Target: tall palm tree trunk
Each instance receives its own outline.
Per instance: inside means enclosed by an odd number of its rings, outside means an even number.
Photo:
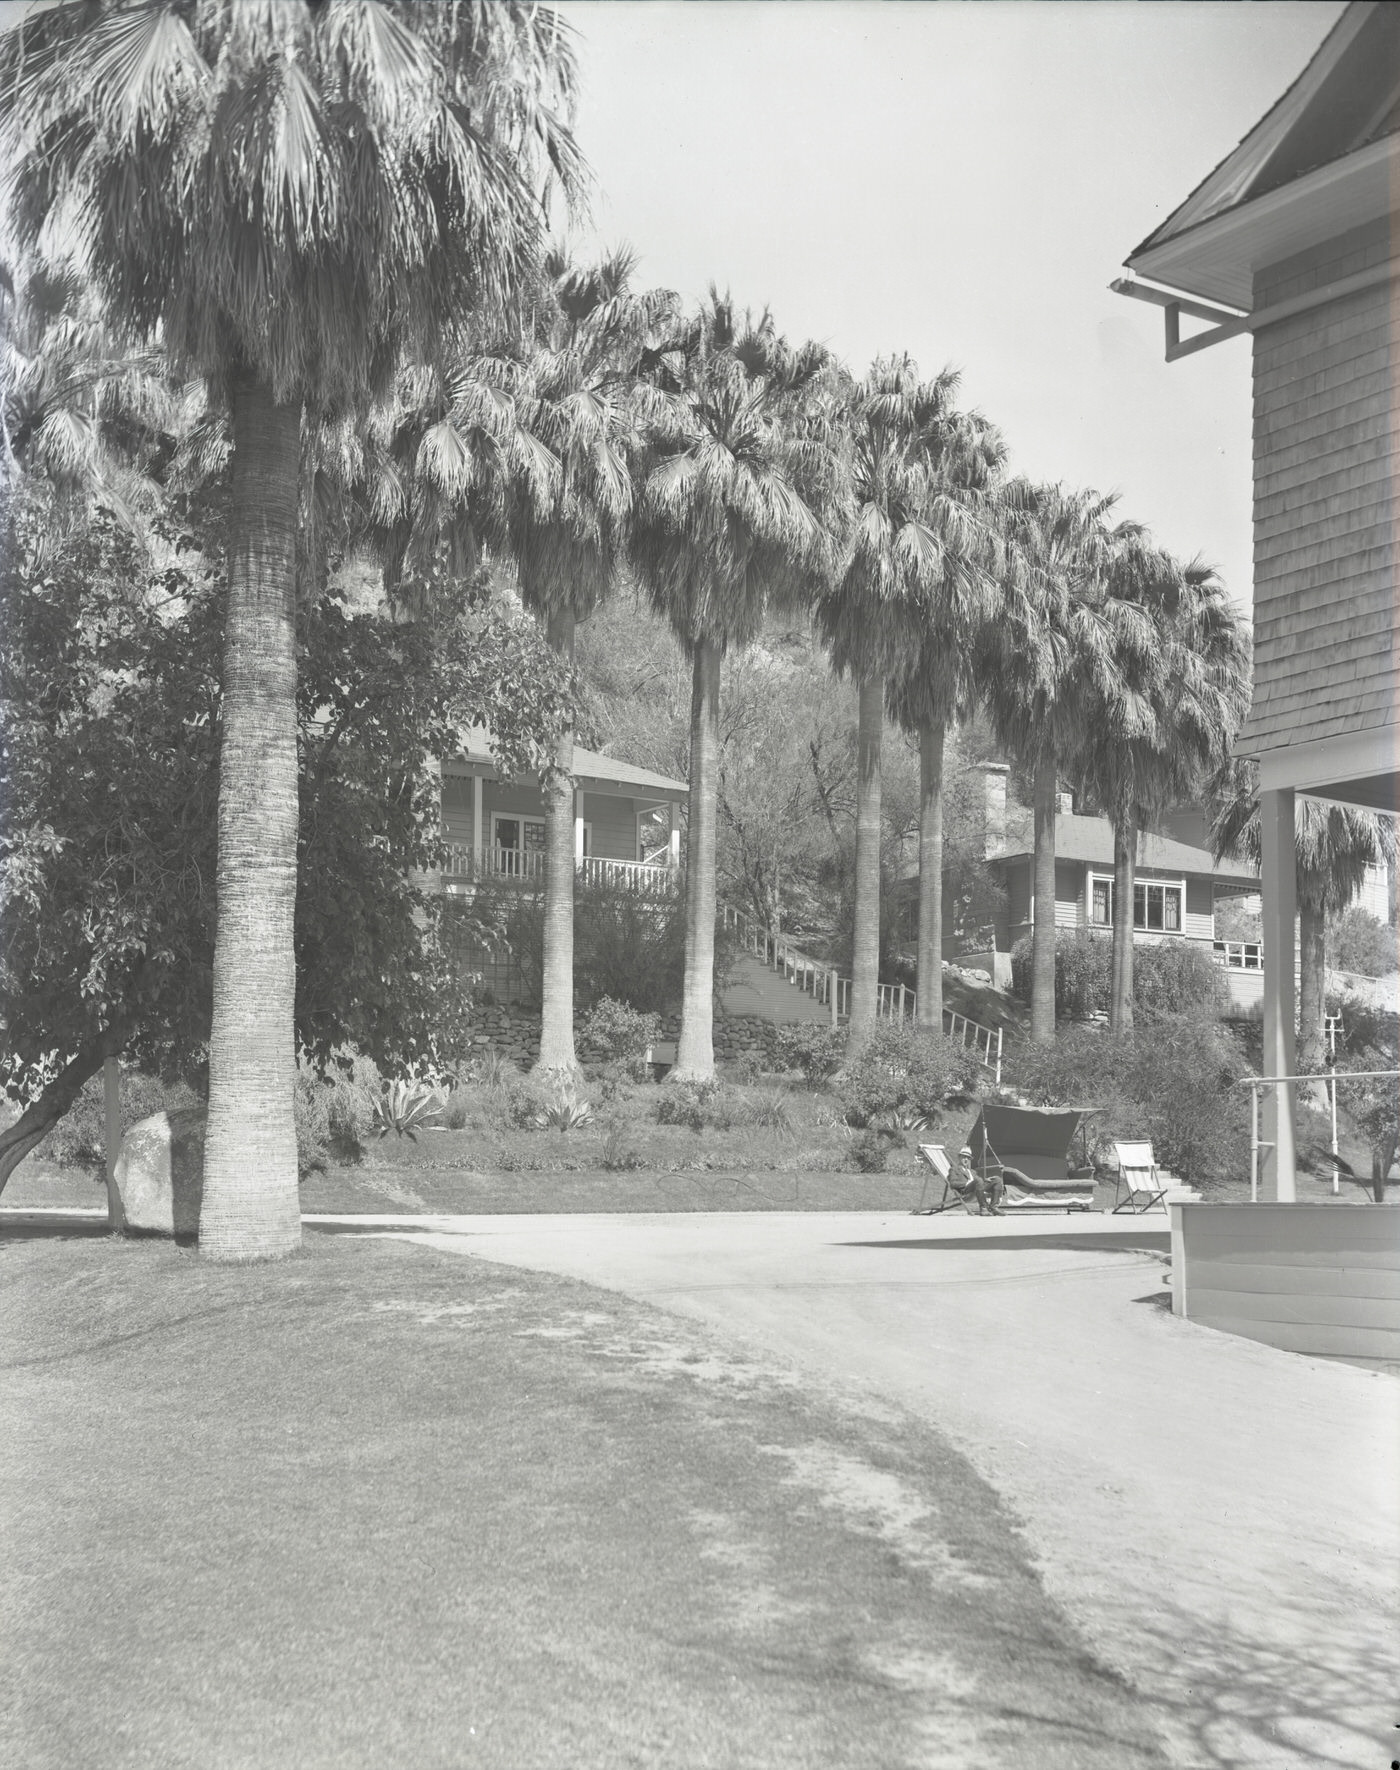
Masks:
[[[859,691],[857,758],[857,807],[854,887],[852,977],[849,1025],[849,1049],[856,1054],[873,1031],[877,1013],[880,928],[881,760],[884,705],[884,683],[879,677],[861,680]]]
[[[1032,966],[1032,987],[1030,1038],[1033,1043],[1052,1043],[1055,1033],[1055,859],[1058,778],[1054,758],[1041,763],[1035,773],[1033,794],[1034,820]]]
[[[941,1032],[943,1005],[942,971],[943,897],[943,792],[945,725],[930,723],[920,730],[920,805],[919,906],[917,952],[917,1019],[919,1024]]]
[[[1134,906],[1137,827],[1134,811],[1130,808],[1114,819],[1114,880],[1112,982],[1110,1025],[1116,1035],[1132,1032],[1134,1023],[1133,993],[1134,984],[1133,912]]]
[[[1325,909],[1300,895],[1298,907],[1299,949],[1298,1029],[1299,1039],[1297,1058],[1300,1071],[1320,1068],[1324,1057],[1325,1035],[1325,940],[1326,920]]]
[[[228,597],[225,623],[218,819],[217,905],[209,1063],[209,1096],[200,1229],[200,1249],[215,1259],[235,1261],[285,1256],[301,1245],[297,1147],[293,1105],[295,1082],[295,958],[293,938],[297,875],[298,808],[295,569],[301,418],[299,405],[275,403],[270,387],[243,376],[235,382],[232,401],[233,450]]]
[[[575,839],[575,800],[572,776],[574,733],[571,725],[561,733],[554,760],[558,771],[545,789],[546,856],[542,970],[541,1041],[535,1072],[578,1070],[573,1032]],[[546,628],[550,647],[572,665],[574,654],[575,617],[571,608],[551,610]]]
[[[716,844],[719,731],[718,715],[722,645],[704,638],[696,643],[693,661],[689,812],[686,873],[686,932],[682,1014],[676,1061],[670,1080],[705,1080],[713,1077],[714,937],[716,906]]]

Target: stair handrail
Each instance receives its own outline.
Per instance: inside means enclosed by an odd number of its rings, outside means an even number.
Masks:
[[[834,967],[824,966],[771,932],[747,912],[727,902],[721,902],[722,926],[735,928],[748,951],[776,970],[782,970],[787,981],[830,1007],[832,1028],[849,1015],[852,980],[841,976]],[[1001,1084],[1004,1028],[988,1027],[945,1007],[943,1013],[945,1034],[975,1051],[983,1066],[993,1071],[997,1087]],[[876,1015],[902,1023],[917,1016],[917,992],[902,984],[877,984]]]

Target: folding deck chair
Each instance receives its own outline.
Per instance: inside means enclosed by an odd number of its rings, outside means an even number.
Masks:
[[[1165,1195],[1171,1183],[1162,1181],[1151,1142],[1115,1143],[1113,1147],[1119,1166],[1115,1192],[1114,1213],[1142,1214],[1160,1205],[1165,1209]]]
[[[929,1144],[918,1146],[918,1156],[927,1168],[919,1204],[911,1214],[938,1214],[953,1208],[955,1204],[961,1205],[966,1214],[973,1215],[968,1197],[953,1184],[950,1163],[945,1146]],[[930,1181],[934,1175],[943,1180],[943,1192],[938,1204],[926,1208],[924,1203]]]

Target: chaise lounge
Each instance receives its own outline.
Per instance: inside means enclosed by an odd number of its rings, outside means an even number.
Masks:
[[[983,1106],[969,1138],[975,1170],[988,1179],[999,1175],[1005,1187],[1001,1208],[1007,1215],[1032,1211],[1089,1211],[1094,1209],[1094,1174],[1087,1161],[1072,1166],[1070,1152],[1074,1140],[1096,1108],[1032,1108],[989,1104]]]

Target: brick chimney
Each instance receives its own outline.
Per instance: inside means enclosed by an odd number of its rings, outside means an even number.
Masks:
[[[1006,763],[991,761],[979,765],[984,778],[984,858],[1004,847],[1006,839],[1007,794],[1009,767]]]

